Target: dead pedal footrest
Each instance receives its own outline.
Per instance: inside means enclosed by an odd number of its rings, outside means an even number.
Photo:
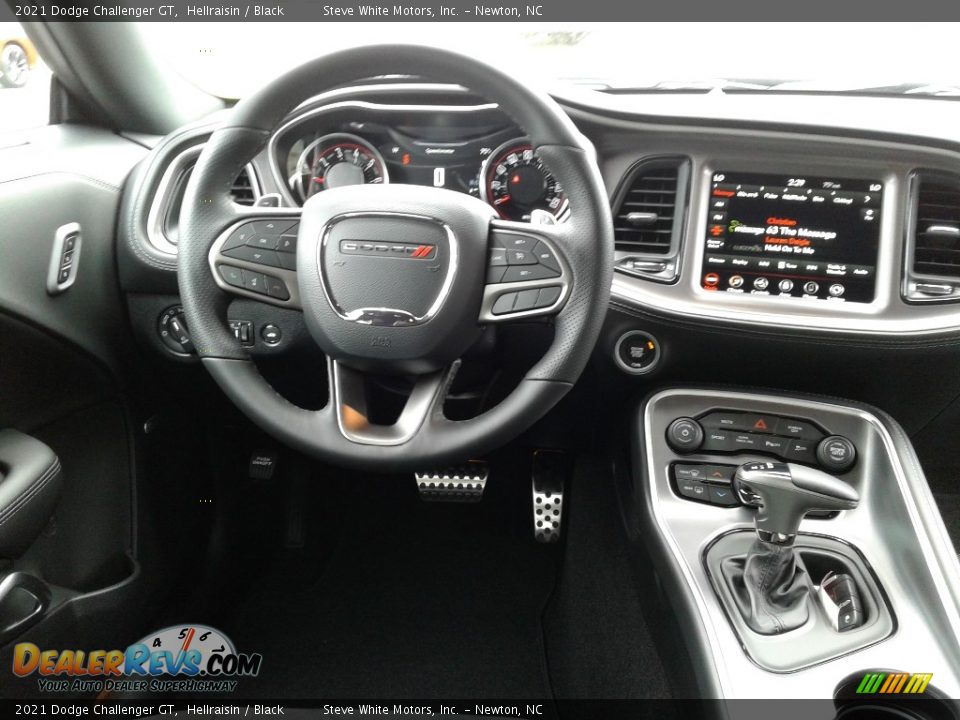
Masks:
[[[427,501],[464,502],[478,502],[482,499],[488,476],[488,467],[485,462],[471,461],[461,465],[440,469],[430,472],[415,472],[416,485],[421,499]]]
[[[547,451],[537,451],[533,457],[532,480],[532,500],[534,535],[537,542],[549,543],[558,541],[561,536],[564,499],[564,482],[569,470],[568,458],[563,452]]]

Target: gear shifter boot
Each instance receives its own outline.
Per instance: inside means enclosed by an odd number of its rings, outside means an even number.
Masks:
[[[725,559],[721,565],[721,571],[732,592],[742,616],[749,627],[758,634],[771,635],[784,633],[802,626],[809,618],[809,602],[811,587],[808,576],[792,547],[755,540],[746,556]]]

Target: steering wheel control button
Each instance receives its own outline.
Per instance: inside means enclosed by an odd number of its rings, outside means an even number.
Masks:
[[[501,281],[506,283],[556,278],[560,274],[542,265],[512,265],[507,268]]]
[[[505,266],[499,266],[495,267],[489,267],[487,273],[486,282],[489,284],[496,284],[502,282],[505,273],[507,269]]]
[[[255,223],[249,222],[235,229],[227,238],[220,250],[221,253],[239,247],[245,246],[249,240],[251,240],[256,232]]]
[[[704,439],[704,432],[701,426],[691,418],[676,418],[667,429],[667,443],[675,450],[682,452],[692,452],[699,448]]]
[[[519,293],[515,292],[508,292],[499,296],[493,306],[492,311],[493,315],[501,315],[513,312]]]
[[[290,253],[295,254],[297,245],[297,234],[283,234],[279,240],[276,249],[281,253]]]
[[[243,270],[243,288],[255,293],[265,295],[267,294],[265,277],[262,274],[246,270]]]
[[[488,267],[496,267],[505,266],[508,264],[507,251],[501,248],[494,248],[489,251]]]
[[[537,301],[535,307],[539,309],[549,307],[558,301],[561,295],[563,289],[559,286],[550,286],[540,289]]]
[[[239,288],[244,287],[243,278],[243,271],[236,267],[221,264],[217,266],[218,271],[224,282],[231,286]]]
[[[559,273],[560,271],[560,266],[558,261],[552,250],[546,244],[541,241],[536,246],[533,252],[537,262]]]
[[[264,250],[260,248],[246,245],[220,252],[224,256],[242,260],[256,264],[274,267],[281,267],[281,265],[278,253],[273,250]]]
[[[852,467],[856,460],[856,449],[853,443],[848,438],[838,435],[833,435],[823,439],[817,447],[816,457],[820,464],[827,469],[837,472],[844,472]]]
[[[514,312],[519,312],[534,309],[536,305],[539,295],[539,289],[530,289],[518,292],[516,302],[513,309]]]
[[[282,341],[282,331],[276,324],[267,324],[262,327],[260,331],[260,336],[264,343],[270,346],[276,346]]]
[[[614,357],[618,366],[624,371],[630,374],[644,374],[650,372],[658,364],[660,357],[660,347],[658,341],[651,335],[643,331],[635,330],[622,334],[615,345]]]
[[[289,292],[283,280],[269,275],[264,276],[266,291],[269,297],[275,298],[281,300],[288,300],[290,296]]]
[[[507,249],[506,253],[508,265],[537,265],[537,258],[530,252],[523,250]]]

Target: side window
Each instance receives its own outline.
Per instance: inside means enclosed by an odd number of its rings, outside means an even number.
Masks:
[[[0,25],[0,133],[46,125],[49,117],[49,98],[51,74],[19,23],[3,21]]]

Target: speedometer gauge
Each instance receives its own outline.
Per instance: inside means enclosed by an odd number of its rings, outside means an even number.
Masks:
[[[569,203],[559,183],[545,168],[542,162],[535,154],[531,144],[523,139],[515,139],[504,144],[492,152],[482,167],[480,188],[483,199],[496,209],[503,219],[529,221],[533,210],[545,210],[561,221],[569,210]]]
[[[384,160],[376,148],[358,136],[342,133],[337,133],[322,137],[308,144],[300,154],[295,171],[289,181],[291,188],[302,202],[318,192],[332,188],[350,185],[388,183],[388,174]]]

